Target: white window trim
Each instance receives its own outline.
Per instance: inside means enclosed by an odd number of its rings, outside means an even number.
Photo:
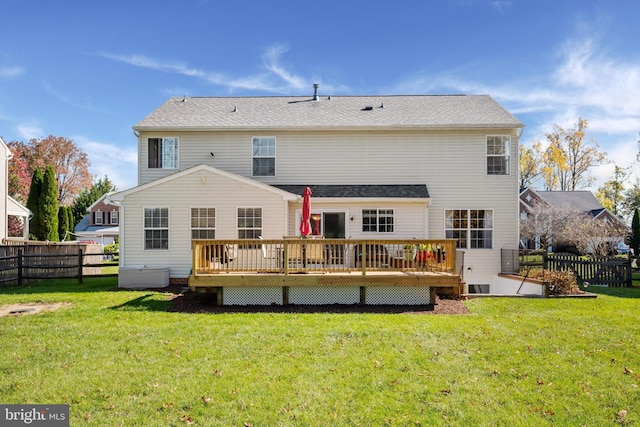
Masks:
[[[142,231],[143,229],[142,238],[142,247],[144,251],[170,251],[171,247],[171,209],[167,206],[161,206],[163,207],[155,206],[142,206]],[[158,249],[146,247],[146,230],[164,230],[165,228],[154,228],[156,227],[149,228],[145,227],[145,213],[146,209],[167,209],[168,223],[167,228],[166,226],[167,234],[167,249],[158,248]]]
[[[113,210],[109,212],[109,224],[112,225],[118,225],[119,223],[119,212],[117,209],[113,209]],[[115,213],[116,220],[115,223],[113,219]]]
[[[382,234],[387,235],[396,233],[396,229],[397,225],[396,220],[396,208],[361,208],[360,213],[362,217],[361,221],[361,225],[360,229],[362,233],[371,233]],[[380,225],[380,210],[388,210],[392,211],[393,225],[393,231],[379,231]],[[362,212],[366,210],[376,211],[376,231],[363,231],[364,225],[364,212]]]
[[[152,168],[154,167],[148,167],[149,159],[147,161],[147,168],[153,170],[163,170],[161,169],[174,170],[179,169],[180,159],[180,138],[176,136],[160,136],[156,137],[147,137],[147,158],[149,158],[150,154],[149,149],[149,140],[154,139],[160,139],[164,145],[164,140],[172,139],[176,140],[175,167],[168,167],[164,166],[164,161],[163,166]]]
[[[261,209],[261,215],[262,225],[260,229],[263,235],[265,226],[265,219],[264,215],[265,211],[263,206],[237,206],[235,211],[236,231],[236,238],[241,239],[238,236],[240,231],[239,222],[239,209]],[[255,230],[255,228],[242,228],[242,230]]]
[[[511,176],[511,141],[512,143],[511,135],[507,134],[493,135],[486,135],[485,140],[485,174],[488,176]],[[505,143],[505,155],[491,155],[486,152],[488,147],[488,139],[491,137],[505,137],[509,139]],[[506,157],[506,163],[507,171],[503,174],[489,173],[487,169],[487,162],[490,157]]]
[[[277,136],[259,136],[255,135],[251,137],[251,176],[260,178],[261,177],[277,177]],[[273,156],[254,156],[253,151],[253,143],[256,138],[263,138],[267,139],[272,137],[274,141],[274,152]],[[261,159],[264,158],[274,158],[274,175],[255,175],[254,170],[253,163],[254,159]]]
[[[443,217],[443,226],[445,238],[446,238],[446,232],[450,230],[465,230],[467,235],[465,247],[458,248],[456,249],[474,250],[485,251],[494,249],[496,227],[495,226],[495,209],[489,208],[453,208],[449,209],[445,209]],[[456,228],[450,228],[446,227],[446,211],[467,211],[467,225],[466,229]],[[492,211],[492,228],[471,228],[471,211]],[[492,231],[491,240],[491,247],[487,248],[471,248],[471,230],[475,231],[488,230]]]
[[[189,209],[189,241],[191,242],[193,239],[193,230],[214,230],[214,235],[215,233],[217,237],[218,214],[218,210],[216,206],[191,206]],[[215,225],[213,228],[205,227],[200,227],[194,228],[191,223],[192,215],[192,209],[214,209],[214,217]],[[190,249],[192,246],[190,244]]]
[[[104,225],[104,217],[103,212],[99,209],[94,212],[94,224],[97,225]]]

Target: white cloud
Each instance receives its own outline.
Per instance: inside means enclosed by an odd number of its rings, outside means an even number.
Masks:
[[[101,179],[106,175],[116,186],[117,190],[123,190],[137,185],[137,147],[133,147],[129,148],[112,144],[94,141],[82,136],[77,136],[72,138],[79,148],[86,153],[91,163],[90,169],[91,173],[95,175],[97,179]]]
[[[49,84],[45,82],[42,86],[45,92],[46,92],[60,101],[71,106],[91,111],[98,112],[99,110],[90,104],[80,102],[67,95],[56,90]]]
[[[142,55],[121,55],[109,53],[100,54],[105,58],[134,66],[157,71],[187,76],[195,78],[217,86],[225,87],[231,92],[236,90],[261,91],[275,93],[299,93],[301,89],[311,90],[311,83],[317,82],[295,74],[286,68],[281,62],[281,58],[287,51],[286,47],[277,45],[266,50],[262,57],[263,65],[263,71],[248,76],[229,76],[223,73],[207,71],[195,68],[183,63],[161,60]],[[323,89],[327,91],[342,92],[349,91],[345,86],[323,84]]]
[[[38,125],[32,124],[28,124],[20,124],[16,126],[16,130],[20,137],[25,140],[29,140],[33,138],[40,138],[44,137],[44,132]]]
[[[24,68],[15,66],[13,67],[0,67],[0,78],[13,78],[18,77],[24,74],[26,71]]]
[[[511,9],[512,3],[511,1],[499,0],[495,0],[497,1],[491,1],[489,5],[499,13],[503,15],[505,14]]]

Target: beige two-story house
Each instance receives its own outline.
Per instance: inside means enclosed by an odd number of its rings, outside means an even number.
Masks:
[[[138,140],[138,186],[110,195],[110,201],[120,206],[120,268],[168,267],[171,279],[186,279],[192,272],[192,239],[273,239],[300,233],[303,188],[312,189],[311,234],[333,239],[455,239],[458,250],[464,252],[464,279],[472,292],[491,292],[492,282],[500,271],[501,248],[518,248],[518,142],[524,125],[488,95],[417,96],[324,96],[316,94],[306,97],[172,97],[133,127]]]

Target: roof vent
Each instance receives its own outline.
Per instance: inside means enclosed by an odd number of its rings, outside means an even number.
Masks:
[[[364,111],[371,111],[373,110],[373,106],[366,106],[361,110]]]
[[[319,84],[318,83],[314,83],[313,85],[314,89],[313,101],[317,101],[319,100],[318,93]]]

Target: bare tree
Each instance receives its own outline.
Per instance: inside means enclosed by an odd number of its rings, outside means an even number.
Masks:
[[[564,243],[568,241],[571,230],[566,226],[575,220],[585,215],[581,212],[565,207],[555,207],[541,201],[537,201],[533,203],[526,219],[520,221],[520,234],[521,238],[535,241],[539,241],[541,248],[546,249],[555,244]]]
[[[566,226],[572,231],[567,236],[567,243],[574,245],[582,254],[590,254],[594,256],[606,256],[610,254],[612,249],[619,243],[623,241],[625,236],[629,231],[625,226],[616,221],[609,221],[605,219],[596,219],[589,215],[585,215],[581,218],[577,217],[572,219]]]
[[[561,207],[551,206],[539,200],[533,204],[527,218],[520,223],[520,235],[522,239],[539,240],[541,248],[546,249],[554,245],[571,245],[576,247],[580,253],[601,256],[607,255],[616,244],[622,241],[629,231],[624,225],[616,221],[611,221],[604,219],[597,219],[589,214],[567,207]]]

